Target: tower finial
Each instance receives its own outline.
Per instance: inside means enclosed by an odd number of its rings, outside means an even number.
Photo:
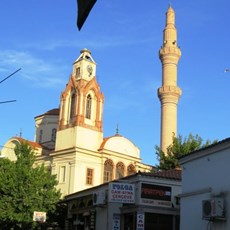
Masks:
[[[20,128],[20,130],[19,137],[22,138],[22,128]]]
[[[117,124],[116,131],[116,135],[119,135],[119,124]]]

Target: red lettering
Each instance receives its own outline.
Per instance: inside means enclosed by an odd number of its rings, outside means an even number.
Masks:
[[[160,196],[165,196],[165,191],[161,190],[146,188],[142,188],[142,193],[143,193],[147,195]]]

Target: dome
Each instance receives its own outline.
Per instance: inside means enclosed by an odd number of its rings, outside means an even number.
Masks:
[[[39,117],[43,116],[47,115],[46,116],[50,115],[51,116],[59,116],[59,108],[56,108],[52,109],[48,111],[43,114],[36,116],[35,119]]]
[[[140,151],[138,147],[136,147],[134,143],[133,143],[128,139],[122,136],[117,134],[117,135],[106,138],[105,137],[100,147],[100,150],[106,150],[124,154],[130,156],[138,158],[140,157]]]

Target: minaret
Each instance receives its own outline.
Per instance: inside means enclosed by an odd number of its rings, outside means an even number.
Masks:
[[[170,5],[166,13],[166,25],[163,34],[163,45],[159,52],[159,57],[161,61],[162,65],[162,86],[158,90],[158,96],[160,100],[161,104],[161,142],[160,146],[163,152],[167,154],[167,148],[172,142],[173,135],[177,135],[177,106],[179,98],[182,93],[181,89],[177,85],[177,65],[179,60],[181,56],[181,52],[177,45],[177,32],[175,26],[175,13],[172,7]]]

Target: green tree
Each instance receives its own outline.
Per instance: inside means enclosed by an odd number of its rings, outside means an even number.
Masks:
[[[193,136],[192,134],[189,134],[188,137],[183,138],[180,134],[177,138],[174,135],[172,144],[167,148],[167,153],[164,153],[159,146],[155,146],[158,162],[159,160],[159,166],[158,164],[156,168],[165,170],[172,169],[180,167],[179,163],[178,158],[184,155],[202,148],[206,147],[211,144],[213,144],[217,142],[217,140],[216,140],[212,142],[208,140],[205,142],[203,142],[203,139],[198,135]]]
[[[34,167],[35,159],[35,154],[31,146],[24,142],[22,142],[16,146],[15,151],[17,157],[17,161],[13,162],[7,159],[0,159],[0,229],[19,229],[30,230],[35,228],[37,224],[33,220],[33,211],[41,211],[49,213],[54,213],[56,205],[60,198],[61,194],[55,187],[57,183],[56,177],[49,172],[43,165]]]

